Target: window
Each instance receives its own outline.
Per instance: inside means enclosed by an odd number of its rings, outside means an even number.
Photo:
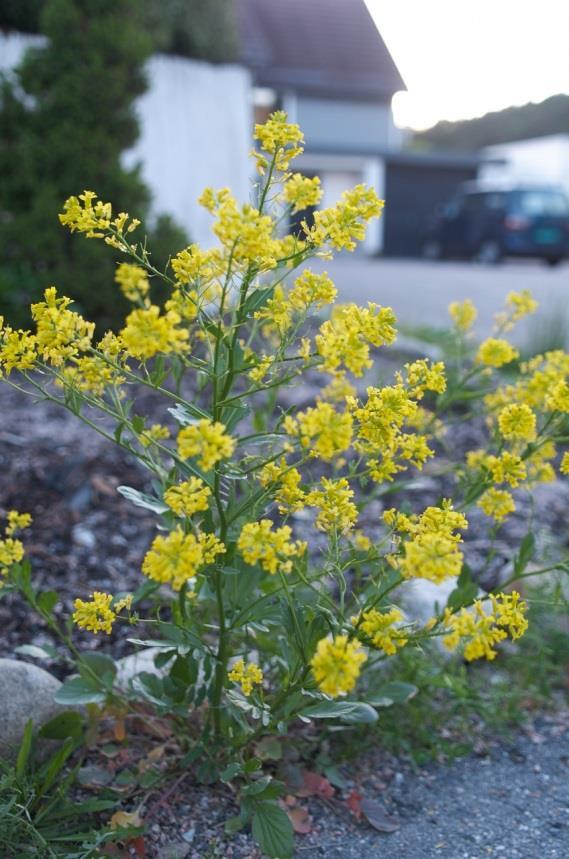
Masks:
[[[528,191],[520,192],[517,203],[517,208],[523,214],[529,217],[544,216],[569,216],[569,202],[566,196],[560,191],[548,190],[534,190]]]

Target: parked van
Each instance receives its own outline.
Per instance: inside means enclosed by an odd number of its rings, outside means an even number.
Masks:
[[[520,186],[506,190],[483,188],[469,182],[437,215],[424,245],[424,256],[433,259],[448,257],[469,258],[488,264],[496,264],[506,256],[533,257],[541,259],[553,267],[569,256],[569,199],[563,190],[555,186]]]

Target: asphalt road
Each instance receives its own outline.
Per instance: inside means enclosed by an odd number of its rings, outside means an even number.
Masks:
[[[471,298],[478,307],[479,317],[476,331],[481,336],[489,336],[494,313],[501,308],[508,291],[529,288],[540,303],[539,313],[533,322],[521,325],[517,335],[518,342],[522,342],[538,326],[545,326],[564,318],[569,333],[569,262],[552,269],[535,261],[509,261],[497,266],[484,266],[467,262],[434,262],[419,260],[376,260],[344,253],[332,261],[311,263],[312,267],[328,271],[338,287],[340,300],[361,303],[372,301],[393,307],[401,323],[409,326],[424,325],[444,327],[448,321],[447,306],[452,301]]]

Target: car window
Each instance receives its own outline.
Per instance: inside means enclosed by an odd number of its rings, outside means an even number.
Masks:
[[[533,190],[521,192],[518,196],[516,209],[528,217],[543,216],[560,216],[569,215],[569,200],[562,192],[550,190]]]
[[[504,208],[505,204],[505,194],[498,192],[493,192],[484,195],[484,205],[486,209],[493,211],[499,210]]]

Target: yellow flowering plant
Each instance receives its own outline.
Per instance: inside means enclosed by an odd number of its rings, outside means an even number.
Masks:
[[[206,189],[200,201],[211,214],[217,244],[209,250],[192,245],[174,254],[166,271],[156,270],[145,241],[134,238],[140,223],[87,191],[66,201],[61,224],[120,253],[116,286],[133,305],[120,331],[99,335],[51,285],[31,310],[35,328],[29,332],[0,326],[0,368],[6,383],[61,405],[140,462],[152,477],[152,494],[121,486],[125,499],[155,512],[159,534],[151,536],[141,572],[146,584],[135,594],[78,593],[72,620],[80,628],[106,636],[116,623],[140,623],[139,647],[159,647],[159,673],[135,676],[125,698],[144,702],[172,720],[191,756],[226,780],[243,779],[243,822],[281,814],[279,849],[262,844],[268,855],[291,856],[292,838],[285,813],[275,803],[279,785],[255,780],[254,742],[267,733],[283,735],[309,720],[336,719],[350,724],[372,722],[389,697],[379,666],[406,647],[420,650],[434,637],[471,659],[496,657],[496,644],[525,632],[527,603],[505,583],[486,605],[464,561],[463,534],[468,528],[468,510],[477,505],[488,520],[492,537],[515,507],[515,493],[555,477],[556,445],[566,440],[569,405],[569,355],[555,351],[519,365],[519,353],[503,336],[536,305],[528,293],[511,293],[491,338],[476,348],[470,334],[477,312],[470,300],[449,307],[452,345],[447,362],[417,359],[398,370],[388,384],[372,384],[376,351],[395,343],[396,314],[381,305],[336,304],[337,290],[328,274],[309,268],[310,260],[330,259],[333,251],[353,251],[384,206],[372,189],[359,184],[292,234],[284,228],[288,215],[320,201],[320,182],[289,172],[290,162],[302,151],[303,133],[279,111],[256,130],[258,179],[252,203],[240,205],[228,189]],[[427,463],[435,468],[447,418],[466,402],[486,417],[489,444],[455,464],[454,498],[423,509],[409,509],[403,489]],[[0,575],[47,616],[57,597],[37,597],[30,575],[21,573],[23,550],[11,533],[28,522],[13,513],[0,544]],[[448,604],[426,624],[408,618],[399,597],[406,580],[455,581]],[[60,696],[68,702],[101,704],[115,693],[111,669],[102,682],[95,671],[64,683]],[[318,391],[308,405],[296,409],[286,397],[307,378],[318,379]],[[137,390],[150,388],[162,403],[158,423],[137,409]],[[523,578],[534,548],[529,532],[515,559],[512,582]],[[384,512],[371,529],[358,521],[372,499],[381,499]],[[138,618],[140,600],[153,600],[157,610]],[[157,286],[168,294],[162,305],[153,298]],[[399,507],[382,503],[401,492]],[[566,454],[560,471],[569,472]]]

